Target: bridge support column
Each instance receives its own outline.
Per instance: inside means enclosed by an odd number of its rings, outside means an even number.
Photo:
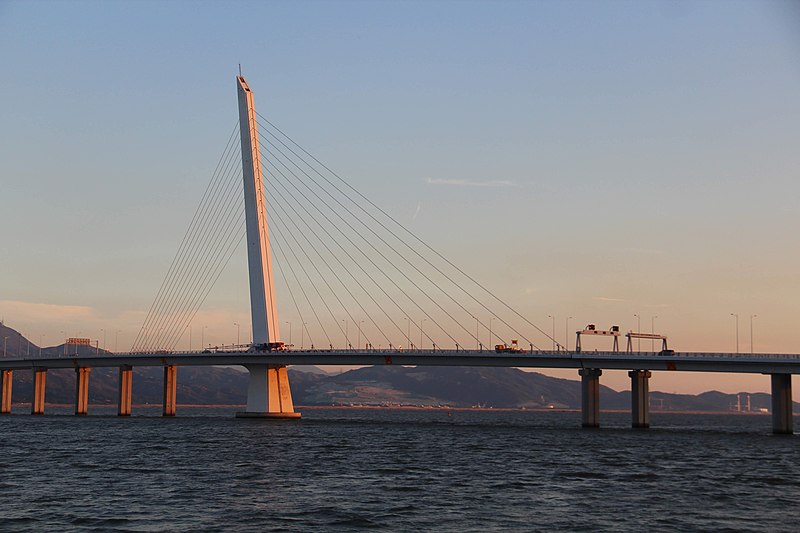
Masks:
[[[163,408],[163,416],[175,416],[176,412],[177,375],[177,367],[174,365],[165,365],[164,370]]]
[[[119,388],[118,411],[118,416],[131,416],[132,392],[132,373],[133,371],[131,366],[122,366],[119,370]]]
[[[599,378],[602,373],[601,369],[584,368],[579,370],[579,375],[581,376],[582,394],[582,427],[589,428],[595,428],[599,427],[599,406],[600,400],[599,395],[600,389]]]
[[[75,411],[75,415],[88,415],[88,396],[89,376],[92,368],[87,367],[79,367],[75,369],[76,375],[76,390]]]
[[[650,371],[646,370],[634,370],[627,373],[631,379],[631,402],[632,424],[632,428],[649,428],[650,424],[649,409],[649,379],[652,375]]]
[[[773,433],[778,434],[793,434],[793,407],[791,385],[792,374],[771,374],[771,397],[772,411]]]
[[[0,396],[0,414],[11,414],[12,396],[12,388],[13,370],[2,370],[2,392]]]
[[[31,415],[44,415],[45,399],[46,377],[47,369],[41,368],[35,368],[33,371],[33,395],[31,411]]]
[[[302,416],[294,411],[291,393],[286,366],[282,365],[246,365],[250,376],[248,388],[247,408],[245,412],[237,412],[236,417],[253,418],[296,419]]]

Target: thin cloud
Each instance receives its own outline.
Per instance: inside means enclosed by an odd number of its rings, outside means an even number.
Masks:
[[[625,302],[628,300],[617,298],[613,298],[596,296],[596,297],[591,298],[594,300],[608,302]]]
[[[430,185],[438,185],[464,187],[512,187],[516,185],[513,182],[505,180],[476,181],[460,179],[441,179],[427,178],[426,183]]]
[[[29,302],[12,300],[0,300],[0,308],[7,319],[24,321],[39,320],[45,321],[50,320],[94,319],[96,314],[93,308],[85,306],[69,305],[47,304]]]
[[[411,220],[414,221],[415,221],[421,210],[422,206],[421,201],[419,201],[417,205],[416,209],[413,215]]]

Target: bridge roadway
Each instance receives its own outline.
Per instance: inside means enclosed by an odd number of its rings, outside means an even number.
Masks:
[[[131,368],[139,366],[164,366],[164,415],[175,415],[176,367],[181,366],[243,366],[248,367],[270,365],[364,366],[377,365],[508,367],[531,368],[574,368],[580,372],[582,387],[582,422],[585,427],[599,427],[599,378],[603,370],[627,370],[631,379],[632,409],[632,426],[649,428],[649,380],[652,371],[680,371],[769,374],[772,381],[772,404],[773,432],[778,433],[792,433],[792,414],[791,375],[800,373],[800,354],[752,354],[677,352],[662,355],[658,352],[602,352],[526,351],[514,353],[501,353],[485,350],[431,350],[371,349],[293,350],[266,352],[256,352],[222,347],[201,352],[140,353],[119,353],[90,356],[78,355],[43,358],[0,359],[3,380],[1,413],[9,413],[11,404],[11,380],[13,370],[31,370],[34,374],[34,398],[32,404],[32,414],[43,414],[45,379],[47,369],[72,368],[76,369],[76,414],[86,414],[88,403],[88,377],[91,367],[120,367],[120,415],[130,415],[132,376]]]

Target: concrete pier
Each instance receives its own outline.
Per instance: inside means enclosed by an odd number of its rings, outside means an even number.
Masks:
[[[176,412],[177,375],[177,367],[174,365],[165,365],[164,370],[163,407],[163,416],[175,416]]]
[[[119,370],[119,383],[118,416],[131,416],[132,394],[132,373],[133,371],[131,366],[122,366]]]
[[[236,413],[236,417],[251,418],[297,419],[302,415],[294,411],[293,404],[286,366],[266,365],[246,365],[250,376],[248,388],[248,394],[247,411]]]
[[[631,402],[632,424],[632,428],[649,428],[650,424],[649,407],[649,379],[653,373],[647,370],[635,370],[628,373],[631,380]]]
[[[772,411],[773,433],[778,434],[793,434],[793,408],[791,384],[792,374],[771,374],[771,395]]]
[[[582,427],[589,428],[595,428],[599,427],[599,406],[600,400],[599,396],[600,390],[599,378],[602,373],[602,369],[588,368],[579,369],[579,374],[581,377],[582,401]]]
[[[31,407],[31,415],[44,415],[45,401],[46,377],[47,369],[41,368],[34,368],[33,373],[33,397]]]
[[[91,372],[91,368],[87,367],[79,367],[75,369],[76,375],[76,390],[75,411],[75,415],[88,415],[88,396],[89,376]]]
[[[2,370],[2,387],[0,397],[0,414],[11,414],[12,396],[12,390],[13,370]]]

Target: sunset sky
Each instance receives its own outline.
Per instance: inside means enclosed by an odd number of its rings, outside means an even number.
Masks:
[[[800,6],[791,1],[437,2],[49,2],[0,0],[0,247],[0,318],[38,344],[59,345],[65,336],[106,337],[107,348],[130,348],[237,119],[235,76],[240,65],[255,93],[258,109],[394,217],[548,332],[554,323],[559,342],[587,323],[631,329],[654,330],[669,335],[671,347],[680,351],[736,351],[735,313],[739,315],[739,349],[749,351],[752,314],[754,352],[800,352]],[[206,344],[233,341],[237,323],[249,322],[245,251],[242,247],[193,322],[196,346],[202,329]],[[654,373],[650,389],[671,392],[770,390],[767,376]],[[630,387],[624,372],[609,372],[601,382],[617,389]],[[587,341],[586,348],[608,349],[601,341]],[[577,379],[574,370],[550,373]],[[299,320],[286,308],[285,321]]]

